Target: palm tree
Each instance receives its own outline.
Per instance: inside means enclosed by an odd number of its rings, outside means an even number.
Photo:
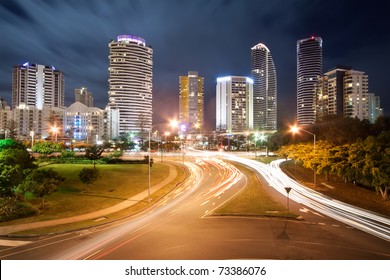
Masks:
[[[96,160],[100,159],[102,156],[102,152],[103,154],[104,149],[102,146],[96,145],[94,145],[86,149],[86,153],[85,156],[89,159],[93,161],[94,167],[95,169],[96,164]]]

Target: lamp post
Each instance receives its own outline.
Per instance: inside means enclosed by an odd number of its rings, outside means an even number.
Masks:
[[[246,148],[246,151],[249,152],[248,146],[249,148],[248,143],[248,141],[249,131],[247,131],[245,132],[246,140],[246,146],[245,144]]]
[[[180,132],[181,132],[180,136],[181,142],[182,160],[182,164],[184,167],[185,150],[186,133],[186,130],[187,128],[185,124],[182,124],[180,127]]]
[[[34,131],[30,131],[31,141],[31,151],[33,149],[34,139]]]
[[[167,141],[168,137],[170,134],[171,133],[167,131],[163,134],[165,135],[165,143],[166,141],[165,146],[166,151],[167,149]],[[163,147],[163,144],[161,144],[161,162],[163,162],[163,149],[164,151]]]
[[[259,153],[261,157],[261,152],[263,147],[263,143],[266,139],[266,135],[265,137],[264,132],[262,132],[262,133],[259,137],[259,138],[261,142],[260,141],[259,152]]]
[[[296,126],[292,126],[290,130],[292,133],[296,133],[300,131],[302,131],[308,133],[308,134],[313,136],[313,159],[315,159],[316,149],[316,136],[315,134],[303,129]],[[314,186],[316,186],[316,168],[314,163],[314,168],[313,178]]]
[[[255,159],[257,156],[257,141],[258,141],[260,136],[259,133],[260,132],[256,132],[254,135],[255,145]]]
[[[54,133],[55,137],[55,142],[57,142],[58,129],[59,128],[55,126],[51,128],[51,131]]]
[[[285,190],[287,194],[287,209],[289,212],[289,194],[292,188],[290,187],[285,187]]]
[[[151,127],[148,133],[149,134],[148,139],[149,139],[148,144],[148,204],[150,201],[150,197],[151,179],[151,141],[151,132],[155,126],[168,124],[170,123],[162,123],[160,124],[156,124]],[[171,121],[170,124],[172,126],[172,127],[177,125],[177,122],[175,121]]]

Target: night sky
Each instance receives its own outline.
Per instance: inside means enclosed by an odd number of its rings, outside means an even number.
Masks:
[[[188,71],[198,71],[205,79],[205,121],[209,129],[215,129],[215,89],[217,77],[227,75],[250,76],[250,48],[261,42],[268,47],[274,60],[278,79],[278,115],[280,123],[293,122],[296,114],[296,41],[314,35],[323,38],[323,72],[327,71],[337,65],[348,65],[369,75],[369,91],[381,96],[381,103],[388,117],[390,110],[389,66],[390,62],[390,27],[389,12],[390,4],[385,1],[355,1],[329,0],[325,1],[215,0],[126,0],[84,0],[0,0],[0,94],[11,106],[11,72],[13,66],[27,62],[54,66],[65,73],[65,102],[67,107],[74,102],[74,87],[86,86],[93,92],[95,106],[104,108],[108,100],[108,42],[121,34],[130,34],[144,38],[154,51],[153,82],[153,123],[161,123],[178,115],[179,75],[187,75]]]

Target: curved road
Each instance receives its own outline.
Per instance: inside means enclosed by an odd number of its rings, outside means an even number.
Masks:
[[[219,154],[192,153],[188,151],[184,162],[192,174],[185,183],[145,212],[133,218],[103,227],[55,236],[28,240],[32,243],[0,249],[0,259],[172,259],[390,259],[390,243],[321,214],[298,203],[291,203],[290,208],[303,216],[303,221],[258,218],[254,217],[221,217],[208,215],[216,208],[243,189],[248,179],[231,163],[221,160]],[[271,196],[285,204],[285,197],[276,191],[267,188]],[[261,179],[263,185],[268,186],[266,181]]]

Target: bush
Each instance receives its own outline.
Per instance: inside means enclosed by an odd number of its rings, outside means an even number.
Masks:
[[[123,151],[119,150],[115,151],[109,155],[112,157],[114,157],[118,158],[122,156],[123,156]]]
[[[75,157],[75,152],[73,151],[67,150],[63,150],[61,153],[60,157],[63,158],[71,158]]]
[[[0,198],[0,222],[3,222],[32,216],[37,215],[39,214],[39,210],[28,203],[19,201],[19,200],[12,198]]]
[[[94,168],[84,168],[80,171],[79,176],[79,177],[82,183],[87,184],[91,184],[97,180],[100,177],[100,173],[98,169]]]

